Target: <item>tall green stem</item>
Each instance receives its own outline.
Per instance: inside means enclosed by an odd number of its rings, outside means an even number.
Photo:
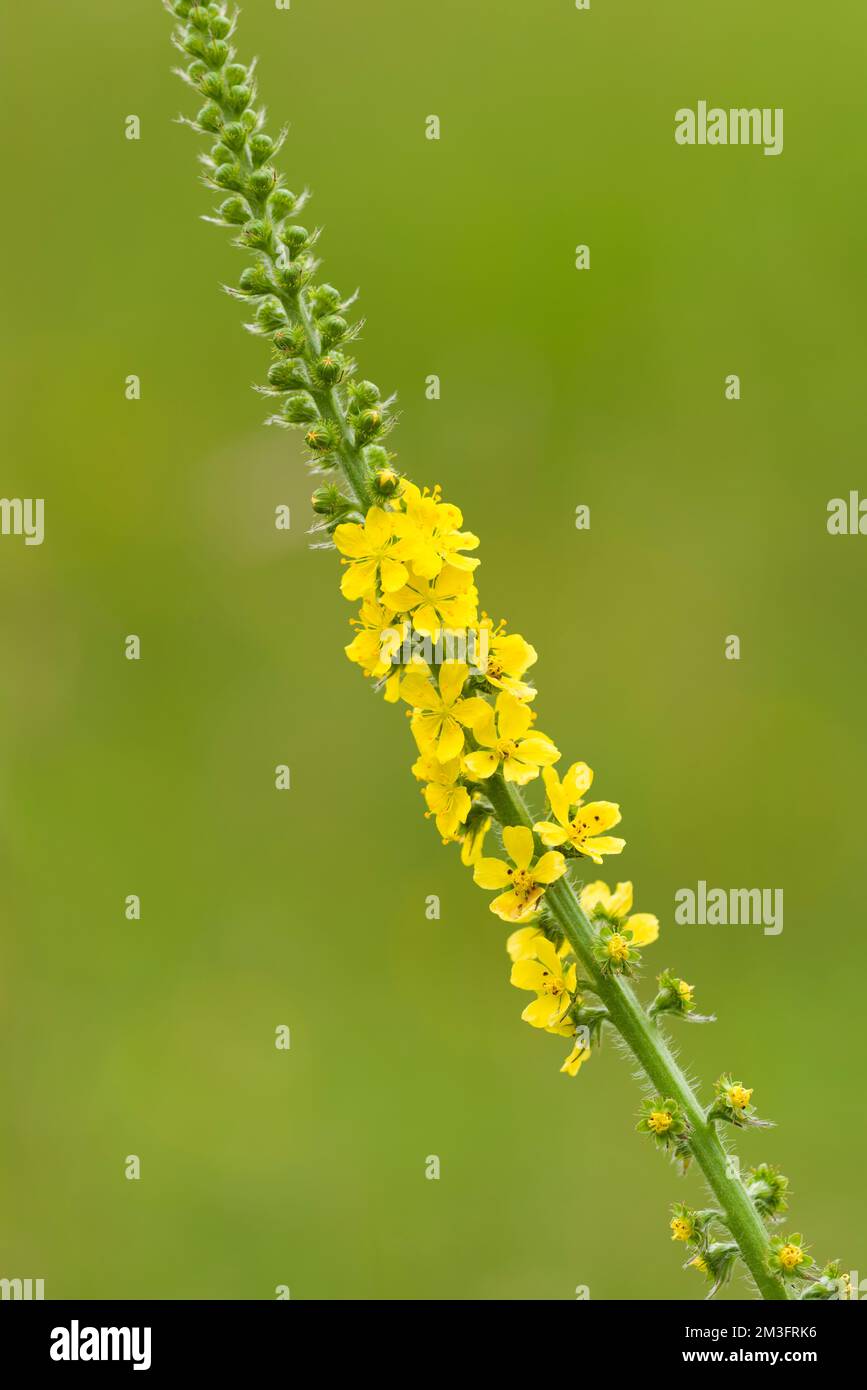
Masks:
[[[595,932],[572,885],[564,878],[548,888],[545,901],[569,942],[611,1020],[658,1094],[676,1099],[690,1125],[689,1147],[722,1209],[723,1216],[762,1297],[767,1300],[788,1300],[787,1288],[768,1269],[769,1242],[765,1227],[739,1176],[731,1176],[727,1155],[712,1124],[708,1123],[703,1108],[676,1061],[658,1026],[648,1017],[627,981],[620,976],[601,972],[594,955]],[[519,790],[497,774],[485,783],[486,793],[501,825],[522,824],[532,829],[533,819]]]

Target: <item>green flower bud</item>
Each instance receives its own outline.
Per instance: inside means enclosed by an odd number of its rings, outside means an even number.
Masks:
[[[219,39],[225,39],[231,32],[231,22],[226,16],[213,12],[213,7],[209,17],[210,31],[213,37]]]
[[[251,105],[248,109],[242,111],[240,115],[240,119],[248,134],[252,133],[256,128],[259,123],[259,118]]]
[[[202,55],[204,59],[212,69],[219,69],[226,65],[229,57],[229,46],[222,40],[214,40],[207,45]]]
[[[294,294],[303,282],[305,275],[305,268],[300,262],[296,261],[281,265],[277,269],[277,276],[280,286],[289,294]]]
[[[219,166],[213,174],[213,180],[219,187],[240,192],[243,188],[243,179],[240,168],[235,164],[226,163]]]
[[[353,407],[359,410],[370,408],[378,404],[381,398],[380,390],[376,384],[366,379],[353,384],[350,391]]]
[[[362,456],[364,463],[372,473],[390,468],[390,456],[385,448],[379,445],[372,444],[367,446],[363,451]]]
[[[297,202],[297,197],[290,190],[283,188],[276,188],[271,194],[269,200],[269,210],[274,220],[280,220],[288,216],[293,212]]]
[[[255,249],[266,249],[271,246],[273,234],[273,228],[269,222],[259,219],[250,222],[241,233],[241,239],[245,245]]]
[[[251,86],[244,84],[239,84],[229,88],[226,94],[226,101],[231,110],[240,113],[248,109],[253,97],[253,92]]]
[[[209,70],[204,62],[198,59],[190,63],[186,70],[189,78],[192,83],[199,86],[203,91],[203,83],[206,76],[210,75]],[[218,76],[217,81],[221,81]]]
[[[315,318],[322,318],[336,313],[341,303],[341,296],[338,290],[328,284],[319,286],[312,290],[309,299],[310,309]]]
[[[317,514],[329,517],[336,517],[353,510],[354,504],[334,484],[327,484],[317,489],[313,494],[311,500],[313,509]]]
[[[322,320],[319,325],[321,339],[323,347],[328,348],[340,342],[346,335],[348,331],[348,325],[345,319],[335,314]]]
[[[207,63],[208,45],[205,39],[200,35],[196,33],[182,32],[179,36],[179,41],[184,50],[192,57]]]
[[[202,129],[211,133],[218,133],[221,129],[223,122],[222,113],[219,106],[215,102],[210,102],[198,112],[196,119],[197,123]]]
[[[327,386],[331,386],[341,380],[346,370],[346,360],[342,355],[335,353],[330,353],[318,358],[315,370],[318,381]]]
[[[274,148],[274,143],[268,135],[263,133],[257,133],[250,138],[249,147],[252,160],[257,167],[262,164],[272,155]]]
[[[291,225],[281,230],[281,238],[293,258],[309,243],[309,232],[301,225]]]
[[[273,166],[267,165],[252,172],[247,178],[247,188],[254,198],[261,200],[267,198],[275,186],[277,175]]]
[[[292,325],[280,329],[274,334],[273,343],[277,351],[293,356],[298,356],[303,352],[306,345],[305,331],[301,325]]]
[[[297,390],[301,388],[306,388],[310,385],[305,365],[301,360],[286,358],[273,362],[268,372],[268,380],[271,386],[279,390]]]
[[[173,12],[178,18],[185,19],[193,8],[194,0],[174,0],[172,7]]]
[[[262,301],[256,310],[256,321],[259,327],[268,333],[283,329],[286,323],[286,316],[285,311],[280,301],[273,296]]]
[[[232,164],[234,160],[234,153],[228,146],[220,142],[211,147],[210,155],[213,162],[216,166],[227,164]]]
[[[363,411],[354,422],[356,440],[360,443],[376,437],[382,430],[384,426],[384,417],[380,410],[371,409]]]
[[[378,470],[373,476],[373,484],[375,496],[379,500],[386,500],[398,493],[402,485],[402,479],[396,471],[387,467]]]
[[[326,453],[332,451],[340,442],[340,431],[334,422],[320,419],[315,422],[305,434],[305,442],[308,448],[317,453]]]
[[[243,225],[250,219],[251,213],[246,201],[240,197],[234,197],[225,200],[218,209],[219,214],[225,222],[235,225]]]
[[[246,141],[246,132],[243,126],[238,122],[230,122],[223,127],[222,134],[222,139],[223,143],[236,152],[242,150]]]
[[[308,392],[300,391],[287,397],[282,408],[283,417],[289,422],[295,424],[307,424],[316,421],[318,417],[318,410],[315,402]]]
[[[253,266],[246,267],[241,273],[239,280],[239,288],[243,293],[253,296],[268,294],[273,292],[274,287],[269,277],[267,269],[261,262]]]
[[[192,65],[201,70],[201,76],[196,79],[202,94],[213,100],[219,100],[223,93],[223,84],[221,75],[217,72],[209,70],[204,63]]]
[[[207,33],[210,26],[210,16],[206,7],[197,4],[189,11],[188,18],[188,22],[198,30]]]
[[[235,86],[246,82],[248,75],[248,71],[246,67],[238,63],[230,63],[225,69],[223,76],[226,83],[230,86]]]

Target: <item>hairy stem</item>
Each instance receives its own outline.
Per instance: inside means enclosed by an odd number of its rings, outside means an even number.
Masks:
[[[620,976],[604,974],[599,968],[593,952],[594,930],[571,884],[564,878],[547,888],[545,901],[568,940],[612,1022],[642,1068],[656,1092],[677,1101],[689,1123],[689,1147],[721,1207],[725,1221],[764,1300],[789,1300],[787,1289],[768,1269],[769,1240],[764,1225],[739,1176],[727,1176],[727,1155],[713,1125],[706,1120],[704,1110],[670,1050],[658,1026],[646,1015],[629,983]],[[486,793],[500,824],[533,826],[533,818],[519,790],[498,773],[485,784]]]

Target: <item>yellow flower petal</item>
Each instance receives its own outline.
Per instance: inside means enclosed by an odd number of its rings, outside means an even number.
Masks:
[[[565,1073],[573,1077],[577,1074],[580,1068],[591,1057],[591,1049],[581,1044],[576,1044],[560,1069],[561,1073]]]
[[[403,564],[386,556],[381,559],[380,576],[383,591],[387,594],[400,590],[406,583],[408,576],[406,568]]]
[[[580,850],[589,857],[595,865],[603,864],[602,856],[606,854],[616,854],[622,852],[625,846],[625,840],[615,837],[601,837],[582,840]]]
[[[637,947],[646,946],[656,941],[659,935],[659,923],[656,915],[639,913],[629,917],[626,924],[633,935],[633,944]]]
[[[503,842],[506,849],[517,868],[522,870],[528,868],[533,858],[534,849],[533,834],[527,826],[511,826],[503,828]]]
[[[580,762],[572,764],[563,777],[563,790],[569,795],[571,805],[575,805],[585,796],[593,781],[593,772],[586,763]]]
[[[508,866],[502,861],[492,858],[482,858],[474,865],[474,883],[486,889],[497,889],[506,887],[510,881]]]
[[[567,832],[560,826],[552,822],[543,822],[534,825],[534,830],[545,845],[557,846],[566,842],[568,838]]]
[[[574,816],[573,825],[575,832],[579,835],[595,835],[600,834],[618,824],[621,819],[619,805],[605,801],[598,801],[587,804]]]
[[[375,558],[354,563],[345,569],[340,585],[341,591],[346,598],[353,601],[363,598],[370,594],[375,587],[377,570],[377,563]]]
[[[541,934],[540,928],[536,926],[520,928],[509,936],[506,943],[508,953],[513,961],[519,961],[532,958],[534,954],[533,945],[535,941]]]
[[[566,861],[563,855],[555,850],[551,850],[540,857],[533,871],[533,875],[537,883],[550,884],[558,880],[566,871]]]
[[[535,952],[537,959],[541,962],[548,974],[559,978],[561,973],[561,961],[551,941],[541,934],[535,944]]]
[[[466,663],[461,661],[446,661],[441,665],[439,679],[439,688],[442,699],[446,705],[451,705],[456,701],[466,680],[469,673],[469,669]]]
[[[611,894],[607,884],[602,881],[595,881],[584,886],[581,892],[580,899],[581,906],[586,913],[592,914],[597,907],[601,907],[604,912],[608,912],[611,899]]]
[[[420,673],[412,672],[402,680],[400,691],[401,697],[416,709],[429,710],[434,709],[435,693],[428,678]]]
[[[498,766],[498,756],[490,750],[479,750],[468,754],[464,758],[464,767],[471,777],[475,780],[488,778],[495,772]]]
[[[357,523],[343,523],[335,528],[333,535],[334,542],[341,554],[353,559],[359,559],[370,554],[369,542],[363,527]]]
[[[506,692],[501,692],[497,698],[496,705],[497,719],[500,737],[507,740],[515,741],[521,738],[529,728],[532,722],[532,713],[526,704],[519,701],[512,695]]]
[[[502,894],[492,901],[489,909],[504,921],[516,923],[526,922],[534,917],[539,895],[529,901],[523,901],[513,890]]]
[[[541,992],[550,973],[537,959],[519,959],[513,965],[510,974],[510,983],[518,988],[532,991],[537,993]]]
[[[540,995],[537,999],[528,1004],[521,1014],[521,1019],[538,1028],[547,1028],[558,1022],[562,1015],[562,1009],[560,1001],[549,995]]]
[[[441,762],[445,762],[459,755],[464,745],[464,735],[463,730],[458,722],[449,715],[442,719],[441,730],[436,749],[436,755]]]
[[[629,881],[618,883],[615,890],[610,899],[607,910],[613,917],[619,918],[627,916],[631,911],[633,903],[633,884]]]
[[[392,515],[376,507],[371,507],[367,513],[364,530],[368,545],[368,553],[382,549],[389,541],[393,533],[393,526]]]

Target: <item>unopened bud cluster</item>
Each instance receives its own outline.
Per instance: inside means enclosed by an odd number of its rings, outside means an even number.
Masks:
[[[180,21],[172,39],[186,61],[180,75],[200,96],[202,104],[194,120],[187,123],[213,142],[202,160],[206,182],[221,198],[210,221],[233,230],[235,244],[255,257],[228,291],[254,308],[249,330],[270,340],[273,358],[262,393],[274,398],[278,406],[268,422],[301,430],[313,472],[341,467],[352,496],[323,487],[315,495],[314,508],[322,526],[332,532],[338,522],[399,491],[400,479],[382,442],[393,424],[393,400],[385,399],[375,382],[354,380],[356,366],[348,351],[361,326],[347,317],[352,301],[332,285],[316,283],[315,235],[299,219],[307,197],[289,190],[273,161],[283,142],[284,132],[273,139],[265,129],[265,112],[258,107],[254,67],[239,62],[231,42],[236,19],[222,3],[192,5],[185,0],[167,0],[166,8]]]

